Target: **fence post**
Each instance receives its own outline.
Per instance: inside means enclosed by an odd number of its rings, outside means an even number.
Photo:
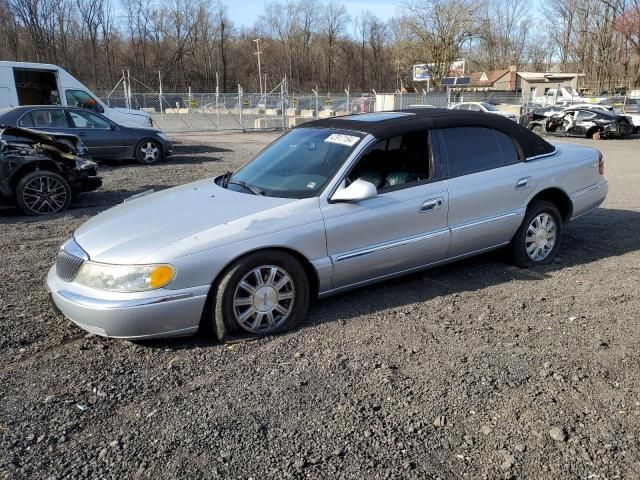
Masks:
[[[287,128],[286,108],[285,103],[285,88],[286,76],[282,79],[281,86],[281,106],[282,116],[283,126],[283,130],[286,130]]]
[[[312,89],[313,94],[314,92],[315,100],[315,118],[318,119],[319,117],[319,109],[318,100],[319,102],[318,95],[318,87],[316,84],[316,89],[314,90]]]
[[[348,86],[345,90],[347,97],[346,106],[347,114],[351,113],[350,112],[350,87]]]
[[[241,127],[242,132],[245,132],[245,129],[243,121],[243,112],[242,103],[243,91],[242,87],[239,83],[238,86],[238,102],[239,116],[239,120]]]
[[[191,109],[192,103],[192,96],[191,87],[189,84],[188,91],[188,106],[187,104],[188,109],[189,121],[189,125],[190,131],[193,131],[193,122]]]
[[[165,125],[164,118],[162,100],[163,102],[162,95],[162,80],[161,71],[159,70],[159,99],[160,114],[161,116],[162,127],[163,131],[165,129]]]

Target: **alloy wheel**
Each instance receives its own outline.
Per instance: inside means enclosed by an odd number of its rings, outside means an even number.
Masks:
[[[142,155],[142,160],[146,163],[153,163],[159,159],[160,155],[160,150],[154,142],[150,141],[145,141],[140,147],[140,151]]]
[[[552,216],[547,213],[542,213],[533,218],[528,227],[525,239],[525,246],[528,257],[535,262],[543,261],[552,251],[556,241],[556,224]]]
[[[22,198],[25,206],[32,212],[38,215],[51,214],[61,211],[66,206],[68,195],[67,189],[63,183],[56,178],[49,176],[38,176],[31,179],[25,186],[22,192]]]
[[[245,332],[265,334],[278,329],[287,319],[291,313],[295,302],[295,288],[292,278],[283,268],[273,265],[265,265],[253,269],[243,277],[236,288],[233,299],[233,310],[236,322]]]

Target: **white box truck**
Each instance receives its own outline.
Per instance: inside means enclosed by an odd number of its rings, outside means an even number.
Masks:
[[[28,105],[58,105],[88,108],[100,113],[120,125],[141,128],[152,128],[152,122],[149,114],[143,111],[131,109],[110,107],[99,100],[97,96],[79,81],[61,67],[50,64],[4,61],[0,61],[0,108]]]

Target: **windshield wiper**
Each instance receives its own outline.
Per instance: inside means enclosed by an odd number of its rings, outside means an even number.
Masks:
[[[238,185],[248,190],[254,194],[255,195],[264,195],[265,193],[264,191],[257,187],[249,184],[243,181],[231,180],[227,180],[227,185],[229,184],[233,184]]]
[[[222,176],[221,181],[221,185],[223,188],[227,188],[227,186],[231,177],[233,173],[233,171],[228,171]]]

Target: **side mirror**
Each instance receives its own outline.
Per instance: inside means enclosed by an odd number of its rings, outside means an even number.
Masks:
[[[375,185],[365,180],[357,179],[347,187],[339,190],[334,194],[331,200],[335,202],[354,202],[376,197],[378,193]]]
[[[113,124],[110,124],[110,129],[113,131],[119,130],[118,129],[117,125]]]

